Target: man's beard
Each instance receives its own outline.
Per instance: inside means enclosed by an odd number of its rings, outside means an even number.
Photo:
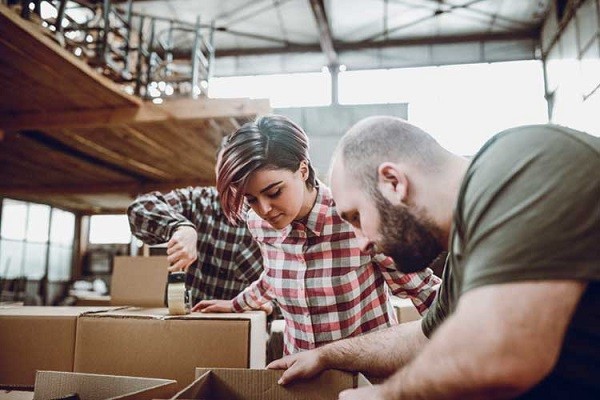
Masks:
[[[423,270],[429,266],[444,249],[441,244],[442,232],[434,223],[421,212],[412,213],[407,206],[394,206],[375,189],[374,199],[379,213],[381,226],[379,232],[382,239],[376,244],[379,250],[393,259],[398,270],[405,273],[410,273]]]

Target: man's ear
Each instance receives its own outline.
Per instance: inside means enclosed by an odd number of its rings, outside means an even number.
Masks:
[[[378,188],[380,192],[388,201],[394,205],[398,205],[405,202],[408,196],[408,179],[402,168],[397,164],[389,162],[386,162],[379,165],[377,172],[378,176]]]

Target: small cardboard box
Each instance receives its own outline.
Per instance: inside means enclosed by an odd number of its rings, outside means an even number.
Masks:
[[[154,307],[163,307],[169,264],[167,258],[163,256],[149,257],[135,257],[119,256],[114,258],[113,265],[113,270],[111,282],[111,293],[110,297],[111,305],[119,306]]]
[[[47,400],[61,398],[70,395],[77,394],[81,400],[147,400],[159,398],[167,398],[176,393],[177,383],[172,380],[132,377],[73,373],[49,371],[38,371],[36,376],[33,400]]]
[[[115,311],[83,316],[78,319],[74,363],[74,371],[79,372],[175,379],[182,388],[194,381],[194,368],[199,367],[264,368],[266,360],[266,314],[262,311],[226,314],[212,314],[196,313],[180,316],[169,316],[167,308],[153,309],[130,308]]]
[[[392,304],[396,310],[397,319],[399,323],[404,323],[422,319],[419,313],[410,299],[401,298],[392,296]]]
[[[367,379],[361,374],[332,370],[325,371],[316,377],[309,380],[300,380],[284,386],[280,386],[277,382],[283,371],[273,370],[231,369],[206,369],[196,368],[197,379],[189,386],[175,395],[172,399],[200,399],[204,400],[215,399],[242,400],[303,400],[307,399],[316,400],[337,399],[340,391],[361,386],[370,385]]]
[[[46,369],[60,371],[73,371],[73,365],[77,320],[79,315],[107,310],[113,308],[99,307],[59,307],[24,306],[0,309],[0,385],[25,386],[33,386],[35,378],[35,371],[39,369]]]

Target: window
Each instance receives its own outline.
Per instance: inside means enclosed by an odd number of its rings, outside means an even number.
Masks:
[[[409,103],[408,115],[411,122],[429,132],[447,149],[457,154],[472,155],[494,134],[514,126],[548,122],[546,102],[544,96],[544,88],[542,64],[538,61],[520,61],[485,64],[455,65],[448,66],[365,71],[346,71],[339,74],[340,104]]]
[[[129,226],[127,215],[95,215],[90,217],[90,233],[89,240],[91,244],[126,244],[131,242],[132,237]]]
[[[257,98],[270,98],[271,106],[279,108],[288,107],[317,106],[323,106],[331,104],[331,77],[328,71],[319,73],[304,73],[269,75],[245,76],[214,78],[210,80],[209,94],[211,98],[238,98],[242,97]]]
[[[4,199],[2,205],[2,214],[0,234],[0,277],[7,279],[22,277],[33,280],[39,280],[44,276],[47,266],[49,280],[65,281],[70,279],[71,272],[75,217],[72,213],[52,208],[46,205],[25,202],[8,199]],[[61,250],[57,252],[57,242]]]

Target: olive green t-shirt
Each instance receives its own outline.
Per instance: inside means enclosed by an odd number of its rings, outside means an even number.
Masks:
[[[588,285],[569,326],[558,364],[550,375],[522,398],[563,398],[577,394],[583,398],[600,396],[600,139],[571,129],[552,125],[542,125],[515,128],[496,135],[474,157],[463,180],[456,206],[442,286],[434,303],[422,323],[423,332],[429,337],[448,315],[454,312],[461,295],[471,289],[487,285],[533,280],[569,279],[587,281]],[[527,307],[519,302],[519,292],[506,301],[513,302],[515,307]]]

